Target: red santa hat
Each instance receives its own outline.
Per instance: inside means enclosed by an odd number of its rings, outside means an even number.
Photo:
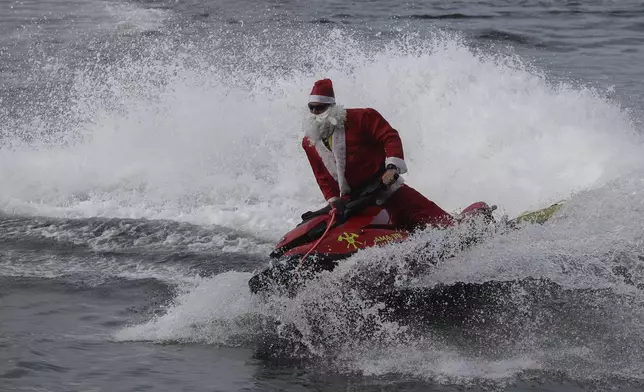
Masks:
[[[330,79],[323,79],[315,82],[315,83],[309,97],[309,103],[315,103],[334,104],[336,103],[335,98],[332,82]]]

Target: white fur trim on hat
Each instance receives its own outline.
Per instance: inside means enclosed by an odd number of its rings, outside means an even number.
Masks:
[[[310,95],[309,98],[309,103],[318,103],[331,104],[335,104],[336,102],[334,97],[323,96],[319,95]]]

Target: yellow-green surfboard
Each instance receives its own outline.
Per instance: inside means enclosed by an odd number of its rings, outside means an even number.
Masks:
[[[551,219],[554,214],[563,206],[564,202],[563,201],[554,204],[550,206],[536,211],[528,212],[522,214],[513,220],[518,223],[523,223],[542,224]]]

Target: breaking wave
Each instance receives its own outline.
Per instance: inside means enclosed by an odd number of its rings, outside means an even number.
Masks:
[[[129,56],[92,68],[73,71],[72,99],[60,99],[60,117],[46,123],[25,117],[2,125],[0,147],[0,212],[6,215],[68,219],[106,218],[164,220],[204,226],[214,225],[262,243],[274,241],[297,222],[299,214],[322,201],[299,145],[306,98],[313,81],[323,76],[333,78],[338,99],[347,106],[375,106],[401,133],[410,172],[406,181],[450,211],[480,199],[499,205],[502,213],[513,215],[563,199],[569,200],[552,222],[496,237],[432,268],[431,272],[404,282],[410,286],[430,288],[446,284],[546,278],[563,288],[559,298],[526,296],[517,285],[507,305],[475,328],[446,327],[421,331],[381,316],[378,303],[371,303],[346,282],[370,269],[386,270],[410,255],[428,244],[441,243],[450,233],[427,231],[406,243],[361,252],[335,271],[321,276],[295,298],[263,302],[249,295],[246,285],[250,273],[232,271],[190,280],[164,315],[120,331],[115,339],[193,342],[230,345],[255,343],[272,324],[267,319],[282,322],[274,333],[294,339],[309,354],[337,370],[376,375],[399,373],[444,383],[504,382],[549,371],[581,382],[606,377],[642,379],[644,320],[641,296],[644,207],[641,196],[644,186],[642,140],[626,109],[604,98],[602,92],[568,82],[554,80],[515,56],[502,56],[474,50],[457,37],[438,34],[429,38],[407,35],[378,43],[367,43],[358,36],[336,30],[314,30],[302,41],[301,31],[275,38],[273,46],[243,36],[238,30],[226,30],[197,41],[154,38],[144,56]],[[243,255],[248,251],[242,245],[231,251]],[[628,281],[614,268],[628,269]]]

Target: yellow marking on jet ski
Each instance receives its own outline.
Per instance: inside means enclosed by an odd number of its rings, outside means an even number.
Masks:
[[[389,234],[380,236],[376,236],[374,239],[374,246],[378,244],[385,243],[387,244],[393,242],[403,239],[403,235],[399,233],[391,233],[393,234]]]
[[[347,242],[347,246],[348,250],[352,245],[354,249],[358,249],[358,245],[364,245],[364,243],[356,240],[359,238],[359,235],[355,233],[348,233],[344,232],[343,234],[338,237],[338,241],[342,242],[345,241]]]

